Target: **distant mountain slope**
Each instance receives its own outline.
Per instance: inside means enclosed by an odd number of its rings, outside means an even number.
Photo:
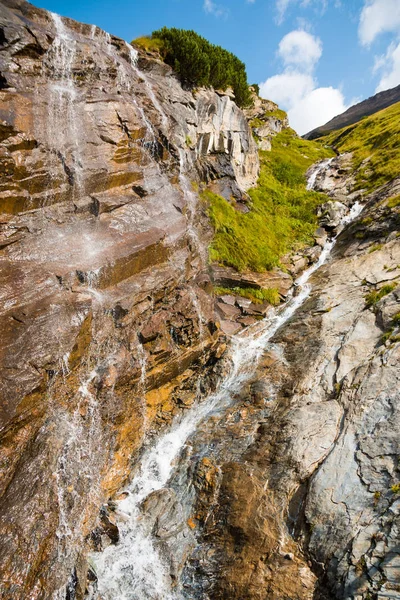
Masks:
[[[337,131],[333,131],[324,138],[324,142],[340,154],[351,153],[352,157],[353,170],[356,178],[356,188],[372,191],[400,176],[400,101],[392,106],[386,108],[364,119],[357,123]]]
[[[400,101],[400,84],[396,87],[379,93],[351,107],[343,113],[335,117],[325,124],[311,131],[303,136],[306,139],[314,139],[333,131],[346,127],[357,122],[366,116],[371,115]]]

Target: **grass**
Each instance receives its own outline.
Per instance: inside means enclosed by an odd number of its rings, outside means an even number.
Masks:
[[[383,286],[378,290],[374,290],[368,294],[365,298],[366,304],[367,307],[371,307],[376,305],[382,298],[390,293],[397,287],[397,283],[387,284]]]
[[[400,170],[400,154],[399,150],[400,140],[400,102],[369,117],[363,119],[357,123],[341,130],[333,132],[320,139],[341,153],[348,152],[353,152],[353,166],[358,172],[356,178],[356,184],[359,189],[364,188],[371,191],[399,176]],[[400,199],[397,196],[397,204]],[[362,164],[367,159],[366,163]]]
[[[272,269],[279,264],[282,257],[290,251],[299,248],[312,241],[313,234],[317,226],[316,207],[324,201],[323,196],[315,192],[306,191],[305,171],[314,163],[333,154],[331,150],[324,148],[318,143],[301,139],[290,129],[286,129],[272,139],[272,152],[260,152],[260,175],[257,187],[249,191],[252,203],[250,212],[244,214],[236,210],[232,204],[223,198],[209,191],[203,192],[203,198],[208,202],[209,214],[215,233],[209,252],[211,261],[230,266],[240,271],[250,270],[260,272]]]
[[[148,36],[142,36],[133,40],[132,43],[141,48],[147,52],[156,52],[163,56],[164,48],[164,41]]]
[[[231,288],[219,287],[215,287],[214,290],[215,294],[219,296],[227,294],[243,297],[249,299],[254,303],[258,304],[266,302],[276,307],[280,302],[280,298],[279,291],[275,288],[263,288],[259,289],[253,288],[247,288],[235,287]]]
[[[283,120],[287,118],[287,113],[284,111],[278,108],[272,111],[268,111],[265,113],[265,117],[272,117],[276,118],[280,120]]]

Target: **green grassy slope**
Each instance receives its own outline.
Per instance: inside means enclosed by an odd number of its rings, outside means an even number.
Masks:
[[[324,201],[320,194],[306,191],[306,182],[305,173],[312,164],[324,158],[334,155],[333,151],[327,149],[319,143],[304,140],[296,135],[292,130],[286,129],[272,139],[272,152],[260,152],[261,171],[257,187],[249,191],[252,202],[251,211],[244,214],[238,211],[225,199],[208,191],[202,194],[209,204],[209,213],[215,233],[210,249],[210,261],[234,267],[239,271],[250,270],[260,272],[271,269],[279,264],[281,257],[291,250],[300,247],[310,241],[317,226],[316,207]]]
[[[400,175],[400,102],[362,120],[356,124],[330,134],[320,139],[325,143],[330,145],[340,153],[353,152],[353,165],[357,173],[357,187],[371,191],[388,182]]]

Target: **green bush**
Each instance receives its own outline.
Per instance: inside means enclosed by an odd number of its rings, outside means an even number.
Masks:
[[[259,97],[260,93],[259,85],[255,83],[253,83],[252,85],[251,83],[251,88],[252,86],[254,90]]]
[[[247,81],[245,66],[236,56],[219,46],[213,45],[194,31],[163,27],[163,28],[152,33],[152,40],[161,40],[163,44],[163,55],[166,63],[172,66],[183,82],[193,85],[202,86],[211,86],[217,89],[225,89],[231,86],[235,94],[235,98],[238,105],[242,107],[251,104],[251,98]]]

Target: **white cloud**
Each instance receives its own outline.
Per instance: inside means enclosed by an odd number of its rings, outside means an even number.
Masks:
[[[297,4],[301,7],[306,8],[312,4],[319,8],[322,13],[325,11],[328,5],[328,0],[276,0],[277,23],[281,25],[285,18],[287,10],[289,9],[290,5],[295,5]]]
[[[379,34],[386,32],[393,32],[400,31],[400,0],[366,0],[365,4],[361,13],[359,25],[359,36],[360,40],[363,45],[370,45]]]
[[[342,92],[338,89],[331,87],[319,87],[313,73],[317,63],[322,54],[322,43],[320,39],[302,30],[297,30],[289,33],[280,42],[278,52],[283,64],[283,71],[269,78],[264,82],[260,84],[260,95],[277,103],[282,108],[288,111],[289,120],[292,127],[301,135],[325,123],[337,115],[345,111],[346,107]]]
[[[277,0],[276,3],[277,16],[277,20],[278,24],[280,24],[284,21],[285,14],[291,2],[291,0]]]
[[[321,87],[313,90],[292,106],[288,111],[289,122],[294,129],[301,135],[306,133],[319,126],[324,124],[347,109],[342,92],[338,89],[331,87]]]
[[[374,67],[374,72],[381,72],[381,78],[376,88],[376,92],[383,91],[395,87],[400,84],[400,42],[398,43],[392,43],[389,47],[385,55],[376,59]]]
[[[228,10],[224,7],[215,3],[213,0],[204,0],[203,4],[203,8],[206,13],[211,14],[217,17],[223,17],[227,16],[228,12]]]
[[[308,70],[312,70],[322,55],[322,43],[320,39],[303,30],[295,30],[284,36],[279,44],[278,50],[278,54],[282,59],[285,65],[295,65]]]
[[[263,83],[260,84],[260,95],[265,98],[271,99],[282,107],[291,107],[297,104],[315,88],[315,81],[311,75],[295,71],[287,72],[272,76]]]

